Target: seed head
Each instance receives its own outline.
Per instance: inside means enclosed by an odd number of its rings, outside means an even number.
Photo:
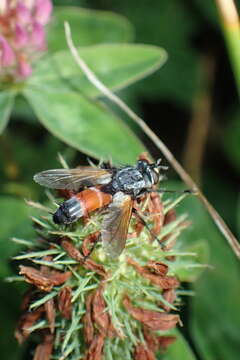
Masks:
[[[143,226],[139,216],[132,216],[126,247],[118,259],[113,259],[105,254],[99,237],[102,224],[102,209],[66,228],[62,228],[55,224],[49,214],[43,214],[40,221],[34,218],[40,243],[29,252],[16,258],[33,263],[35,266],[20,265],[20,274],[31,286],[23,301],[23,313],[16,331],[16,339],[22,343],[32,332],[40,332],[42,343],[36,347],[34,359],[40,359],[39,354],[44,354],[46,360],[52,356],[57,359],[88,360],[132,359],[155,360],[157,351],[165,351],[175,339],[172,330],[181,323],[180,305],[181,301],[179,290],[181,283],[180,274],[184,265],[178,242],[179,235],[188,225],[185,215],[177,216],[174,207],[178,200],[163,202],[158,194],[147,195],[134,205],[148,226]],[[36,208],[42,209],[37,203]],[[36,203],[30,203],[33,207]]]

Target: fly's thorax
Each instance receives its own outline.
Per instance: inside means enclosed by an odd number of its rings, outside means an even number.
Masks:
[[[81,205],[80,201],[75,197],[71,197],[71,198],[63,202],[53,216],[53,221],[57,224],[70,224],[76,221],[81,217],[84,215],[84,210]]]
[[[115,192],[120,191],[121,191],[127,194],[134,195],[138,194],[141,190],[145,188],[146,184],[142,173],[135,167],[133,167],[129,166],[122,169],[117,172],[113,178],[112,183],[112,187]]]

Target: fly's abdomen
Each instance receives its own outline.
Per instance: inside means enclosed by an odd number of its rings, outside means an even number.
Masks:
[[[99,189],[95,187],[90,187],[92,188],[87,189],[76,194],[76,198],[80,201],[82,209],[83,209],[85,215],[89,214],[88,213],[107,205],[112,201],[112,195],[103,192]]]
[[[112,195],[102,192],[97,188],[93,187],[85,190],[78,193],[74,196],[67,200],[62,204],[61,204],[59,208],[53,216],[53,221],[57,224],[70,224],[76,221],[80,218],[84,216],[88,215],[88,213],[107,205],[112,201]]]

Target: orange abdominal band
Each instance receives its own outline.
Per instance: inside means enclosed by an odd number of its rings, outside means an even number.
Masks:
[[[79,201],[83,212],[83,216],[86,216],[88,213],[107,205],[112,201],[112,195],[102,192],[97,188],[93,187],[80,192],[75,195],[75,196]]]

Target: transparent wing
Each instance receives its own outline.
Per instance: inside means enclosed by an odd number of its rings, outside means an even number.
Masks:
[[[118,257],[121,253],[125,246],[127,236],[128,232],[129,224],[132,212],[132,205],[133,203],[131,197],[121,192],[117,192],[113,197],[113,202],[109,205],[108,209],[108,213],[104,216],[103,221],[101,235],[102,237],[103,247],[106,254],[112,257]]]
[[[77,191],[82,186],[90,186],[106,184],[110,182],[112,177],[110,170],[101,169],[88,166],[84,166],[74,169],[56,169],[48,170],[38,173],[34,176],[34,180],[39,184],[50,188],[72,190]]]

